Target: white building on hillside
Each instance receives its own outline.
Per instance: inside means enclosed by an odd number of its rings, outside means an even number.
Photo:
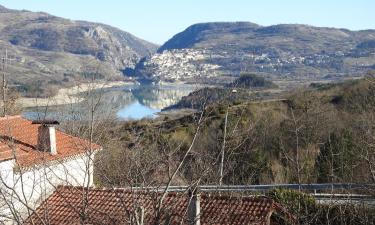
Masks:
[[[43,201],[53,192],[58,185],[93,186],[93,161],[95,154],[102,148],[98,145],[90,142],[67,134],[55,129],[58,124],[58,121],[32,121],[25,119],[20,116],[7,116],[0,118],[0,224],[6,223],[11,224],[15,222],[21,222],[26,217]]]

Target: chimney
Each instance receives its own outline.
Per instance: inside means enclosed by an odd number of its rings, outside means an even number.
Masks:
[[[193,225],[200,225],[200,194],[198,190],[198,188],[194,189],[196,190],[189,190],[189,197],[188,214],[187,212],[188,220],[188,224]]]
[[[57,155],[56,138],[56,131],[55,126],[60,124],[59,123],[58,121],[46,120],[43,120],[39,121],[33,121],[32,124],[40,124],[39,128],[38,129],[38,139],[37,148],[40,150],[48,152],[53,155]]]

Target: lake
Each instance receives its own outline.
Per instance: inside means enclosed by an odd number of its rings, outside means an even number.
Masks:
[[[117,114],[118,118],[134,120],[138,120],[140,119],[149,117],[150,118],[154,118],[158,115],[156,114],[162,110],[160,109],[155,109],[148,106],[142,104],[137,101],[136,101],[126,106],[117,112]]]
[[[87,100],[79,103],[75,103],[57,106],[41,107],[35,107],[24,110],[24,117],[31,119],[43,119],[70,120],[85,120],[90,114],[91,106],[95,105],[95,114],[96,118],[100,117],[104,118],[113,117],[123,120],[138,120],[144,118],[155,118],[162,109],[179,101],[182,97],[187,95],[198,88],[197,86],[187,85],[171,85],[155,86],[128,85],[124,86],[104,89],[95,91],[89,98],[88,93],[82,93],[79,95]]]

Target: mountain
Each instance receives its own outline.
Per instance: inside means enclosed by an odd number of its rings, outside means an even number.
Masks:
[[[155,55],[137,65],[137,75],[143,79],[169,81],[181,80],[188,82],[197,78],[205,79],[210,81],[227,75],[236,76],[243,72],[259,73],[278,79],[307,79],[340,78],[349,74],[354,76],[375,68],[375,30],[352,31],[345,29],[341,29],[292,24],[284,24],[269,26],[262,26],[247,22],[221,22],[219,23],[204,23],[192,25],[182,32],[177,34],[160,47]]]
[[[140,58],[152,55],[156,51],[157,46],[136,37],[131,34],[107,25],[82,21],[74,21],[57,17],[41,12],[35,12],[13,10],[0,6],[0,48],[3,54],[7,48],[9,57],[13,59],[8,69],[11,83],[15,84],[27,92],[32,82],[46,83],[60,85],[65,85],[77,80],[91,78],[95,73],[98,78],[109,79],[115,79],[122,76],[122,72],[128,68],[133,68]]]

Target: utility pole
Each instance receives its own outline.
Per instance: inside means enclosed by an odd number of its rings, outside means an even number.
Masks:
[[[2,92],[3,110],[3,115],[5,118],[6,114],[6,71],[7,55],[7,48],[5,51],[5,55],[2,59],[2,72],[3,70],[2,77]]]
[[[226,139],[227,131],[227,125],[229,109],[229,106],[228,106],[225,117],[224,131],[223,138],[223,143],[221,153],[220,171],[219,184],[221,186],[222,186],[223,174],[224,166],[225,150]]]
[[[6,104],[7,98],[7,79],[6,74],[7,66],[8,62],[12,60],[13,59],[8,59],[8,53],[6,48],[5,50],[5,54],[2,58],[2,96],[3,108],[2,115],[5,116],[7,112],[7,108]]]

